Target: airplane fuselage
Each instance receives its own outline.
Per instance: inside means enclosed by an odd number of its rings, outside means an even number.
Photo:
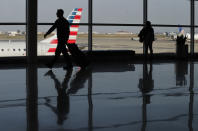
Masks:
[[[0,57],[13,56],[26,56],[26,45],[25,41],[16,42],[4,41],[0,41]],[[38,42],[37,51],[38,55],[42,56],[49,55],[54,55],[54,52],[49,52],[49,49],[55,49],[56,45],[52,45]]]

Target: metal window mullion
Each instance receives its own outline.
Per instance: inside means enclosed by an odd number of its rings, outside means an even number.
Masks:
[[[38,0],[26,0],[26,48],[27,62],[31,64],[33,63],[37,63],[37,8],[38,8],[37,4]]]
[[[148,19],[148,5],[147,0],[143,0],[143,23],[145,23]]]
[[[92,51],[92,0],[89,0],[88,2],[89,6],[88,13],[88,51]]]
[[[148,4],[147,6],[147,0],[143,0],[143,25],[147,20],[147,13],[148,13],[147,11],[148,7],[147,9]],[[143,44],[143,54],[145,54],[145,44]]]
[[[190,51],[191,55],[194,55],[194,36],[195,28],[194,30],[195,26],[195,10],[194,5],[195,1],[193,0],[191,0],[190,4],[191,3],[190,7],[191,5],[191,12],[190,10],[191,14],[191,40]]]

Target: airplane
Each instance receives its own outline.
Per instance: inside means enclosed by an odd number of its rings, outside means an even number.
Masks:
[[[185,33],[184,29],[182,29],[182,27],[177,28],[179,29],[178,33],[176,33],[170,34],[171,38],[174,40],[178,39],[177,38],[177,36],[181,36],[182,35],[188,39],[186,40],[190,41],[191,37],[191,34],[189,33]],[[194,35],[194,40],[198,40],[198,35],[196,32]]]
[[[191,34],[190,33],[186,33],[187,40],[190,40],[191,38]],[[198,33],[194,34],[194,40],[198,40],[198,34],[196,34]]]
[[[4,42],[0,42],[0,57],[22,56],[26,56],[26,45],[24,41],[19,42],[15,42],[7,41],[9,42],[2,41]],[[39,42],[38,43],[37,51],[38,56],[45,56],[54,55],[58,41],[57,39],[57,35],[55,33],[54,35]],[[74,8],[67,18],[70,24],[75,23],[80,23],[80,21],[82,13],[82,8]],[[68,44],[72,44],[76,43],[77,36],[79,28],[79,25],[70,25],[70,33],[68,41]]]

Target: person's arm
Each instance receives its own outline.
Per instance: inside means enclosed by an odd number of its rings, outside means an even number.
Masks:
[[[48,37],[46,36],[48,35],[53,31],[56,29],[57,25],[57,20],[50,29],[44,34],[44,38]]]
[[[142,35],[142,30],[141,30],[138,35],[138,37],[141,37]]]
[[[144,27],[143,27],[138,35],[138,37],[143,37],[144,35],[144,29],[145,31]]]

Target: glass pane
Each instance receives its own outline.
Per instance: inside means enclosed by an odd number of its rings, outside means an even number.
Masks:
[[[94,29],[93,38],[93,50],[134,50],[136,54],[142,54],[143,52],[143,43],[140,43],[139,40],[138,34],[142,27],[121,27],[117,26],[115,27],[111,26],[105,27],[100,26],[92,28]],[[166,27],[152,27],[154,28],[155,36],[155,40],[153,43],[153,53],[175,53],[176,51],[176,41],[177,35],[179,32],[178,28]],[[186,34],[189,32],[189,28],[182,28]],[[189,39],[185,44],[189,45]]]
[[[0,22],[25,22],[25,16],[26,12],[25,14],[26,8],[25,10],[26,4],[26,0],[1,0],[0,9]]]
[[[195,25],[197,25],[198,27],[198,1],[195,1]]]
[[[6,57],[21,56],[25,56],[26,54],[26,49],[25,32],[25,26],[0,26],[0,45],[1,43],[0,52],[0,57]]]
[[[135,53],[142,53],[142,45],[137,39],[137,34],[139,31],[141,27],[129,27],[111,26],[100,26],[96,27],[96,25],[93,29],[93,50],[133,50],[137,52]]]
[[[148,3],[148,19],[154,24],[190,24],[190,1],[188,0],[165,0],[149,0]]]
[[[194,37],[195,41],[195,45],[194,43],[195,47],[194,49],[196,50],[194,50],[196,54],[198,51],[198,28],[195,28],[195,36]]]
[[[153,43],[153,52],[156,53],[176,53],[176,49],[177,45],[176,43],[177,35],[179,35],[180,30],[184,30],[181,32],[184,32],[184,36],[188,34],[190,30],[188,29],[190,28],[182,28],[174,27],[176,28],[168,27],[154,27],[155,35],[155,39],[156,39]],[[191,50],[189,49],[190,47],[190,43],[188,38],[186,42],[185,43],[187,46],[188,44],[188,50]]]
[[[51,39],[56,35],[56,31],[52,32],[45,40],[44,37],[45,32],[52,26],[38,26],[38,55],[41,56],[50,55],[54,55],[57,44],[57,41],[56,43],[52,42],[57,38]],[[79,49],[83,50],[87,50],[88,48],[88,27],[86,26],[79,26],[79,30],[77,34],[76,41],[75,45],[76,44],[78,45]]]
[[[88,21],[88,1],[86,0],[72,0],[68,1],[62,0],[54,1],[56,0],[38,0],[38,22],[53,22],[57,19],[56,14],[57,9],[63,9],[64,11],[64,15],[66,19],[67,17],[74,8],[82,8],[82,17],[81,22],[83,23],[87,23]],[[47,3],[47,7],[46,5]]]
[[[98,23],[128,23],[135,24],[142,23],[143,19],[143,15],[142,10],[143,12],[142,0],[104,0],[93,0],[93,22]]]

